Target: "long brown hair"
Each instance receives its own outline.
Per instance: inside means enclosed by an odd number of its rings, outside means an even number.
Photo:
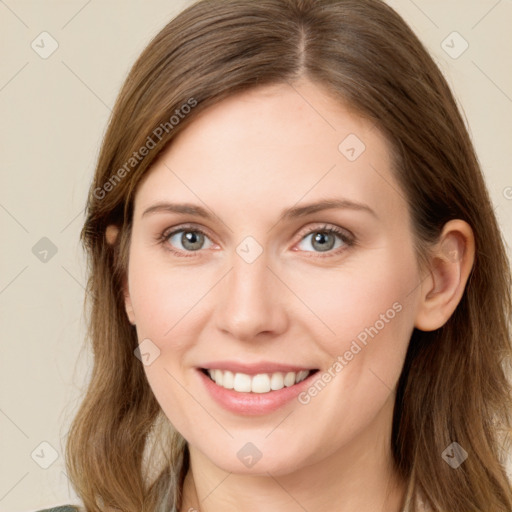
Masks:
[[[166,420],[148,384],[141,362],[133,355],[137,345],[136,331],[126,317],[122,290],[127,268],[134,195],[138,184],[162,150],[204,109],[238,92],[262,85],[295,81],[302,76],[327,87],[332,94],[375,123],[389,141],[396,175],[409,203],[420,260],[448,220],[461,219],[469,223],[475,233],[476,261],[459,306],[445,325],[432,333],[414,330],[397,390],[391,444],[397,471],[410,482],[409,497],[419,493],[434,511],[512,511],[512,491],[504,466],[505,443],[511,430],[511,398],[507,373],[511,362],[510,321],[511,316],[510,271],[503,243],[472,143],[447,83],[421,43],[398,14],[380,0],[202,0],[183,11],[152,40],[133,67],[119,95],[103,143],[87,206],[87,218],[81,235],[89,260],[88,302],[90,340],[95,361],[89,386],[70,430],[67,446],[68,473],[87,511],[121,510],[125,512],[155,511],[181,505],[180,490],[188,467],[187,444]],[[455,440],[469,455],[458,469],[451,468],[440,455]],[[120,228],[116,242],[107,243],[106,227],[113,224]]]

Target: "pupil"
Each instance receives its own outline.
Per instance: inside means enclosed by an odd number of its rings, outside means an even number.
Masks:
[[[182,236],[182,243],[184,247],[190,250],[196,250],[200,249],[203,241],[203,235],[199,233],[193,232],[185,232]]]
[[[319,250],[320,251],[326,251],[331,249],[334,245],[334,240],[332,235],[328,233],[321,232],[317,232],[314,237],[313,240],[313,246]],[[327,237],[330,237],[330,242],[326,242]],[[318,243],[321,245],[316,246],[314,245]]]

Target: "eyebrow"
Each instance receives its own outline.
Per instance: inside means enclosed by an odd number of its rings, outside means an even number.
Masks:
[[[303,217],[321,211],[331,209],[347,209],[366,212],[377,218],[377,214],[366,204],[344,199],[328,199],[300,206],[296,206],[283,210],[280,215],[278,222]],[[215,216],[206,209],[200,206],[189,203],[177,203],[161,202],[147,208],[143,213],[142,217],[150,214],[161,213],[170,213],[187,214],[203,218],[210,220],[214,220]]]

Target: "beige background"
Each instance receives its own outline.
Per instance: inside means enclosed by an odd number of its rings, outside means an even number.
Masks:
[[[89,354],[82,349],[84,326],[82,311],[85,278],[83,257],[78,241],[86,195],[106,123],[120,85],[137,55],[162,26],[188,2],[175,0],[129,1],[99,0],[0,0],[0,76],[1,156],[0,221],[2,239],[0,255],[0,315],[2,342],[0,361],[0,511],[23,512],[76,501],[65,474],[62,456],[65,434],[90,370]],[[512,46],[512,0],[390,0],[430,49],[454,89],[467,118],[502,228],[510,245],[512,241],[512,76],[510,62]],[[452,58],[440,45],[455,30],[470,46],[459,58]],[[59,48],[45,60],[30,47],[33,40],[43,50],[39,34],[45,30],[58,42]],[[31,251],[34,246],[45,249],[43,237],[47,237],[58,251],[53,256],[50,248],[44,263]],[[452,56],[463,48],[464,40],[452,35],[443,43]],[[45,50],[50,49],[50,40],[45,38]]]

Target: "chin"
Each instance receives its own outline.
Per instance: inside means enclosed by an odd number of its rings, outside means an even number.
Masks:
[[[283,449],[278,446],[273,446],[272,443],[267,443],[267,447],[257,447],[256,443],[244,442],[246,443],[235,442],[235,447],[224,448],[219,452],[208,454],[208,452],[203,452],[208,459],[217,467],[227,472],[242,475],[251,475],[255,476],[262,475],[268,476],[268,472],[274,476],[285,475],[298,470],[310,464],[305,460],[303,456],[297,458],[297,451],[290,446],[290,453],[283,453]],[[235,452],[234,456],[228,456],[226,455],[233,450]]]

